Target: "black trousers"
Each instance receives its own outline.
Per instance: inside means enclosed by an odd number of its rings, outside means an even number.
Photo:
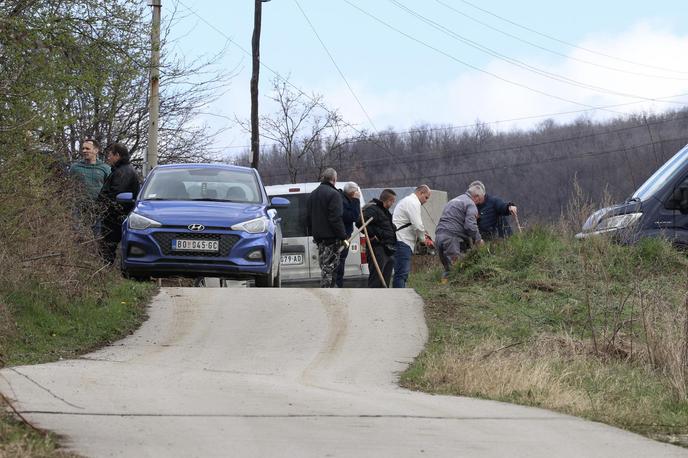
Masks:
[[[338,266],[335,273],[335,285],[339,288],[343,288],[343,284],[345,271],[345,266],[347,257],[349,253],[349,249],[347,248],[340,253],[339,262]]]
[[[106,219],[103,224],[102,229],[102,237],[100,247],[100,252],[103,259],[106,263],[111,264],[115,263],[117,247],[121,240],[122,236],[121,221],[118,220]]]
[[[393,255],[388,255],[385,251],[383,246],[379,245],[374,245],[373,250],[386,285],[389,287],[394,266],[395,260]],[[376,270],[372,259],[369,259],[369,269],[370,271],[368,281],[368,288],[383,288],[384,286]]]

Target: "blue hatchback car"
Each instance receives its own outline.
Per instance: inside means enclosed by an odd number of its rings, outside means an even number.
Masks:
[[[215,277],[244,280],[254,280],[258,287],[279,287],[282,234],[276,208],[288,207],[289,201],[283,198],[269,199],[257,171],[250,168],[218,164],[180,164],[158,166],[149,174],[137,198],[129,193],[117,195],[118,202],[134,202],[134,208],[122,225],[123,235],[121,245],[121,270],[126,277],[144,279],[152,276]]]

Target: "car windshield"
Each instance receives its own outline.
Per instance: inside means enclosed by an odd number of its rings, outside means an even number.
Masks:
[[[263,201],[258,181],[253,173],[249,171],[231,170],[211,167],[207,168],[190,167],[188,168],[177,168],[159,169],[155,171],[144,189],[143,200],[222,201],[248,203],[259,203]]]
[[[676,174],[682,172],[686,163],[688,162],[688,145],[686,145],[653,174],[632,196],[633,199],[644,201],[654,195],[659,189],[663,185],[674,178]]]

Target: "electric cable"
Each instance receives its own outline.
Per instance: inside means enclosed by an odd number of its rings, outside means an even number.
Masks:
[[[604,94],[613,95],[655,102],[654,98],[627,93],[622,92],[586,83],[555,73],[533,66],[518,59],[510,57],[463,36],[441,24],[421,14],[405,5],[397,0],[388,0],[389,2],[433,28],[466,45],[515,66],[552,80],[562,83]]]
[[[688,71],[675,70],[643,63],[637,62],[607,54],[574,44],[523,25],[472,3],[466,0],[459,0],[471,7],[481,11],[498,19],[513,25],[517,27],[559,43],[594,54],[611,59],[643,67],[651,68],[673,73],[688,74]]]
[[[373,129],[377,131],[375,124],[360,100],[349,83],[347,79],[331,53],[321,38],[314,26],[297,0],[294,0],[294,2],[304,17],[316,37],[327,54],[355,100],[368,120]]]
[[[621,73],[650,78],[673,80],[684,81],[688,81],[688,78],[680,77],[674,77],[663,75],[650,74],[621,69],[617,67],[613,67],[583,59],[554,50],[525,39],[519,36],[493,26],[450,5],[441,0],[436,0],[436,2],[448,9],[484,27],[523,43],[535,48],[566,59],[609,70]]]

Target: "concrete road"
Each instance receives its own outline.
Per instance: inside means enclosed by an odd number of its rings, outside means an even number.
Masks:
[[[15,400],[15,406],[35,424],[64,436],[67,446],[84,456],[169,457],[505,457],[608,457],[613,456],[636,457],[688,456],[688,451],[610,427],[542,410],[467,398],[425,395],[397,388],[397,376],[421,350],[427,337],[421,299],[411,290],[359,290],[198,288],[192,289],[164,288],[151,306],[149,319],[137,333],[111,346],[76,360],[1,370],[0,392]]]

